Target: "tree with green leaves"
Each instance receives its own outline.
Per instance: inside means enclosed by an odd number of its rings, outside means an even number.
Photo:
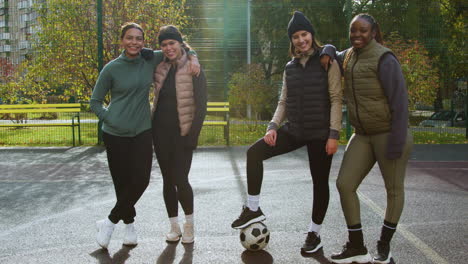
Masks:
[[[450,98],[456,89],[456,81],[462,79],[466,79],[467,73],[467,55],[466,51],[467,19],[466,20],[468,9],[464,0],[403,0],[399,1],[389,0],[382,0],[376,1],[363,0],[359,1],[354,1],[353,10],[354,14],[361,12],[369,12],[378,20],[384,33],[398,32],[402,39],[409,39],[416,40],[426,48],[431,59],[433,67],[437,69],[440,77],[441,87],[438,91],[436,107],[441,107],[441,102],[443,98]]]
[[[440,4],[443,23],[442,26],[442,30],[444,33],[444,37],[441,41],[442,47],[440,60],[444,67],[442,75],[450,90],[453,93],[456,89],[456,81],[464,79],[466,83],[468,76],[468,49],[466,40],[468,25],[468,7],[465,0],[441,0]]]
[[[287,25],[294,11],[297,10],[303,12],[310,20],[316,32],[316,37],[323,43],[332,43],[336,45],[341,43],[343,38],[346,37],[347,27],[345,18],[343,14],[343,8],[345,0],[330,1],[320,0],[303,0],[295,1],[287,0],[279,1],[263,0],[253,1],[252,8],[252,29],[253,51],[254,58],[253,61],[261,64],[265,72],[265,76],[268,80],[274,75],[281,75],[284,69],[284,65],[291,59],[288,55],[289,45],[290,41],[287,35]]]
[[[252,115],[256,120],[263,119],[260,117],[268,116],[269,119],[274,110],[273,106],[273,102],[277,102],[278,94],[278,87],[270,85],[260,64],[250,64],[243,67],[232,75],[228,85],[229,89],[229,102],[232,110],[232,114],[243,119],[247,117],[246,108],[247,110],[247,105],[251,105]]]
[[[15,77],[16,69],[15,65],[11,63],[11,61],[7,58],[0,58],[0,103],[10,103],[13,99],[14,101],[14,95],[13,91],[17,90],[13,88],[15,87],[10,87],[10,83],[14,81]]]
[[[25,69],[25,63],[19,65],[15,65],[7,58],[0,58],[0,66],[1,70],[0,83],[0,103],[10,104],[19,103],[26,103],[31,101],[28,99],[27,90],[22,85],[23,78],[22,73]]]
[[[39,15],[37,23],[40,29],[37,35],[32,58],[24,63],[24,73],[17,81],[19,86],[23,87],[24,93],[34,101],[39,102],[44,100],[49,94],[59,94],[64,100],[72,96],[79,100],[88,101],[98,76],[97,61],[97,48],[96,3],[91,0],[49,0],[35,6]],[[120,26],[127,21],[133,21],[142,25],[145,30],[145,35],[147,47],[156,48],[156,36],[161,25],[174,24],[182,29],[186,24],[184,13],[185,0],[172,1],[168,0],[150,0],[146,1],[128,0],[113,1],[103,0],[103,29],[104,57],[105,63],[118,56],[122,52],[119,46],[120,40]]]

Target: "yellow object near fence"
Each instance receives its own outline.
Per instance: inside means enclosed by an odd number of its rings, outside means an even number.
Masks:
[[[229,118],[229,102],[208,102],[207,105],[207,116],[211,113],[222,113],[223,119],[224,120],[205,120],[203,124],[203,125],[210,126],[223,126],[224,128],[224,139],[226,140],[226,144],[229,145],[229,123],[230,125]]]
[[[75,127],[78,127],[78,143],[81,144],[80,117],[81,106],[80,103],[70,103],[68,104],[26,104],[4,105],[0,105],[0,116],[4,117],[0,119],[11,121],[9,122],[1,122],[0,127],[45,127],[60,126],[58,127],[69,126],[72,130],[73,146],[75,146]],[[61,119],[51,120],[35,120],[32,123],[27,117],[27,116],[19,118],[18,115],[23,114],[27,114],[29,113],[72,113],[71,119],[65,120]],[[16,118],[12,116],[16,114]]]

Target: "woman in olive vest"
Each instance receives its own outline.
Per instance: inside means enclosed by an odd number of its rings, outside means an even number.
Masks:
[[[357,188],[377,161],[385,183],[387,198],[387,207],[379,241],[377,243],[377,253],[373,259],[373,263],[391,263],[390,243],[404,206],[404,181],[406,168],[412,146],[412,137],[408,130],[408,97],[405,82],[399,62],[392,51],[382,45],[382,38],[379,25],[370,14],[359,14],[353,18],[350,24],[349,36],[352,47],[337,54],[338,60],[343,63],[345,85],[344,92],[351,125],[354,127],[355,132],[350,139],[346,148],[337,181],[337,187],[340,194],[341,203],[348,229],[349,240],[343,248],[342,252],[332,255],[331,260],[335,263],[366,263],[371,261],[371,257],[364,245]]]
[[[193,192],[188,177],[192,161],[193,151],[197,146],[200,133],[206,113],[207,96],[205,75],[201,69],[199,76],[192,76],[187,53],[190,49],[187,43],[183,41],[181,33],[175,26],[170,25],[161,27],[158,37],[159,44],[164,55],[164,61],[157,66],[154,75],[153,128],[153,137],[154,149],[163,179],[163,196],[171,227],[166,236],[166,242],[176,242],[182,239],[182,243],[194,243],[194,222],[193,218],[194,208]],[[185,221],[182,232],[178,222],[178,205],[179,201],[185,214]]]
[[[309,20],[300,12],[296,11],[288,24],[288,35],[290,39],[290,55],[293,59],[285,66],[281,95],[274,115],[267,129],[266,135],[251,146],[247,152],[247,178],[248,188],[247,203],[238,219],[232,223],[232,228],[242,228],[256,222],[263,221],[265,217],[259,207],[259,199],[263,175],[263,161],[272,157],[287,153],[306,146],[308,152],[310,169],[313,185],[313,204],[312,215],[308,229],[307,237],[301,251],[305,253],[317,252],[322,246],[319,233],[328,207],[329,199],[329,174],[333,155],[336,151],[341,127],[341,118],[342,94],[339,65],[335,62],[327,73],[320,63],[320,54],[322,50],[315,36],[315,32]],[[280,127],[286,117],[288,121]]]

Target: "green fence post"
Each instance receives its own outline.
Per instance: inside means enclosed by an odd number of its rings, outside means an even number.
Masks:
[[[352,133],[351,126],[349,120],[349,113],[350,112],[346,111],[346,136],[349,141],[350,138]]]
[[[97,0],[97,52],[98,66],[98,70],[100,73],[103,67],[103,39],[102,18],[102,0]],[[98,125],[98,144],[100,144],[103,142],[102,137],[102,122],[103,121],[99,120]]]
[[[350,22],[352,18],[353,6],[353,1],[351,0],[346,0],[345,3],[345,15],[348,23]],[[351,131],[352,133],[351,126],[349,120],[349,115],[348,106],[346,105],[345,117],[346,123],[346,136],[347,140],[349,140],[351,136]]]
[[[346,0],[345,5],[345,13],[348,24],[351,21],[352,17],[352,4],[353,6],[352,2],[354,1],[350,0]]]
[[[228,25],[229,19],[228,21],[229,15],[227,1],[228,0],[224,0],[223,5],[223,12],[224,17],[223,18],[223,92],[224,100],[227,101],[228,95],[229,65],[229,57],[227,44],[228,38]]]
[[[464,107],[465,115],[465,127],[466,139],[468,139],[468,88],[465,92],[465,103]],[[468,86],[468,80],[467,82],[467,88]]]
[[[455,113],[454,106],[454,101],[455,99],[453,95],[452,98],[450,102],[450,109],[451,113]],[[453,117],[450,118],[450,126],[453,127],[454,125],[454,120],[456,116],[456,114],[454,114]]]

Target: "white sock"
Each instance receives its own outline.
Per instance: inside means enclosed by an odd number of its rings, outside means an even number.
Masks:
[[[252,211],[257,211],[259,207],[259,205],[260,195],[247,195],[247,207]]]
[[[171,225],[177,225],[178,223],[178,216],[174,217],[171,217],[169,218]]]
[[[193,224],[194,221],[193,214],[189,214],[191,215],[185,215],[185,222],[188,223]]]
[[[309,228],[308,232],[313,232],[317,233],[318,236],[321,229],[322,225],[319,225],[315,223],[311,220],[310,225],[309,223]]]

